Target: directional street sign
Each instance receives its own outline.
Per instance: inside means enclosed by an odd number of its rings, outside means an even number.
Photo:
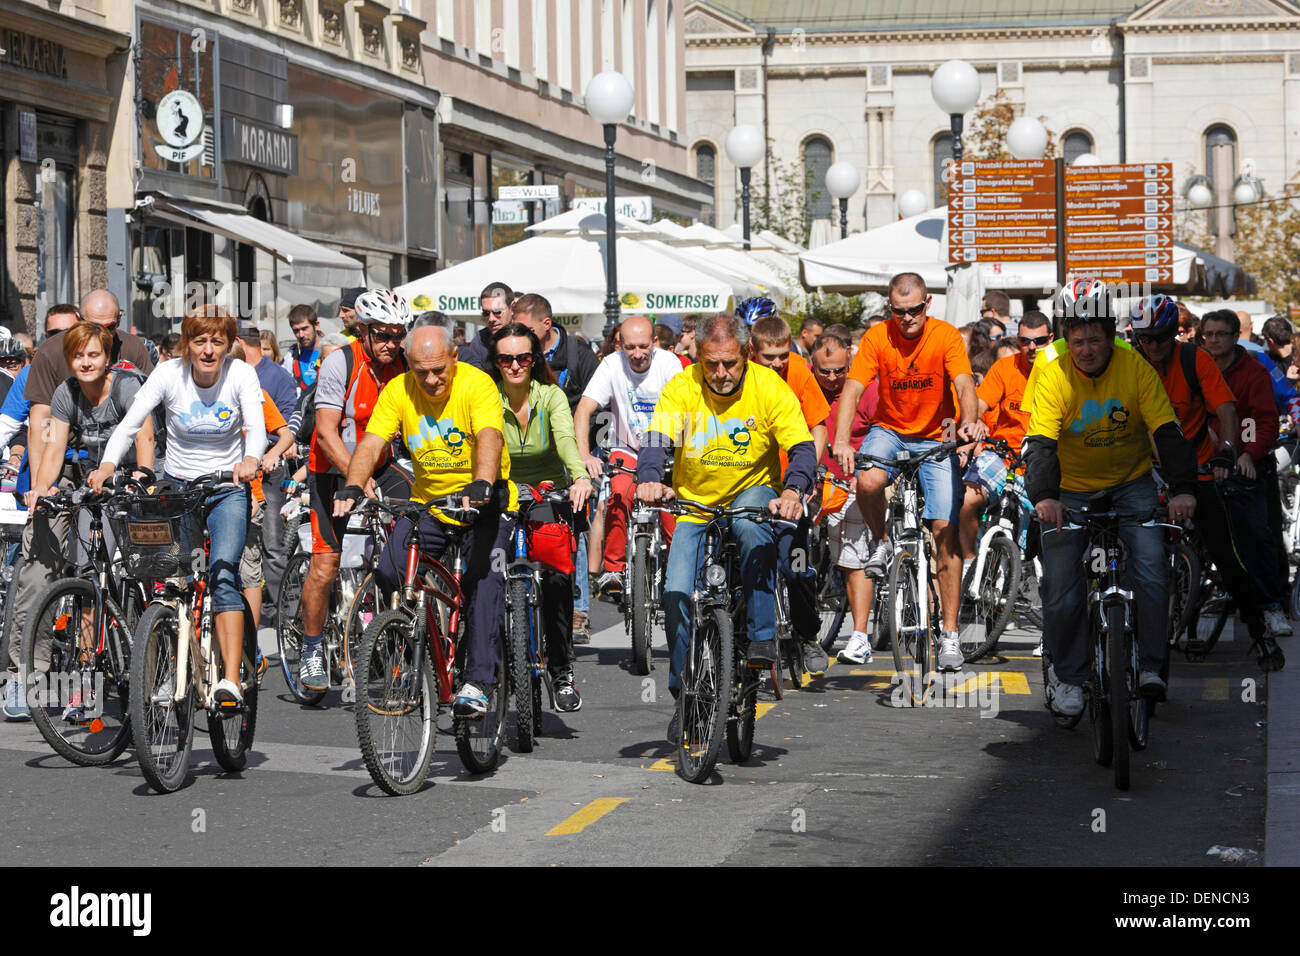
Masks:
[[[948,234],[950,262],[1014,262],[1051,261],[1055,258],[1057,221],[1055,205],[1055,172],[1052,160],[1007,160],[953,163],[949,168]]]
[[[1172,280],[1173,239],[1171,210],[1173,187],[1172,163],[1151,163],[1072,167],[1065,168],[1065,268],[1069,273],[1086,273],[1106,281],[1155,282]]]

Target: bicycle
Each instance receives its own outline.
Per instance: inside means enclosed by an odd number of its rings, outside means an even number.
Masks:
[[[828,512],[823,508],[813,522],[809,537],[810,563],[817,573],[818,587],[816,598],[820,624],[819,643],[823,651],[829,654],[838,637],[849,608],[847,592],[847,579],[843,569],[832,562],[825,519]],[[818,487],[823,487],[823,482],[848,492],[850,498],[854,498],[854,489],[851,483],[827,474],[824,465],[819,467],[819,478]]]
[[[148,602],[145,585],[108,552],[104,531],[105,513],[117,531],[121,523],[112,517],[130,500],[128,492],[111,490],[99,495],[87,489],[65,490],[37,501],[40,513],[68,515],[75,535],[78,513],[84,509],[91,516],[86,561],[42,590],[35,600],[21,639],[22,678],[34,725],[56,753],[79,766],[103,766],[115,760],[130,742],[129,696],[132,632]],[[127,478],[122,483],[143,492],[139,481]],[[121,546],[130,561],[129,538],[121,537]]]
[[[741,764],[752,756],[759,684],[768,667],[750,665],[747,655],[746,609],[739,567],[739,549],[732,537],[723,533],[722,524],[738,517],[796,528],[798,523],[779,518],[764,507],[719,508],[679,497],[655,509],[673,515],[693,515],[707,517],[701,560],[691,598],[690,643],[681,674],[681,687],[676,706],[681,734],[675,742],[679,776],[691,783],[701,783],[712,774],[725,730],[731,761]],[[776,569],[774,590],[777,596],[776,637],[780,645],[797,640],[791,632],[788,613],[782,613],[781,574]],[[779,671],[773,674],[779,689]]]
[[[355,689],[354,659],[356,646],[368,625],[387,605],[372,572],[387,539],[387,526],[372,513],[358,509],[357,518],[348,522],[343,535],[365,538],[358,567],[340,566],[336,587],[331,587],[322,636],[326,670],[330,684]],[[300,685],[298,677],[303,631],[300,601],[312,558],[311,553],[298,551],[289,558],[276,600],[276,632],[281,671],[291,695],[300,703],[313,706],[322,701],[329,689],[309,691]]]
[[[1093,644],[1091,659],[1092,673],[1084,687],[1085,705],[1093,730],[1094,759],[1098,765],[1112,767],[1117,789],[1130,789],[1130,750],[1141,751],[1147,747],[1152,700],[1138,694],[1139,654],[1133,623],[1133,593],[1123,586],[1128,552],[1120,536],[1121,515],[1110,509],[1110,498],[1104,493],[1094,497],[1088,507],[1063,509],[1068,523],[1063,524],[1059,532],[1086,531],[1089,537],[1082,561],[1088,592],[1088,615]],[[1160,520],[1164,509],[1158,507],[1141,527],[1174,530],[1180,527]],[[1050,657],[1045,648],[1043,662],[1047,706],[1051,708]],[[1060,726],[1074,727],[1082,715],[1073,719],[1053,713]],[[1043,528],[1043,534],[1058,533],[1056,528]]]
[[[957,442],[944,442],[915,457],[905,448],[891,460],[859,452],[855,457],[857,467],[880,465],[898,469],[894,493],[888,504],[887,521],[891,550],[887,588],[888,612],[885,616],[895,669],[895,680],[905,687],[908,706],[925,706],[933,679],[934,646],[942,629],[934,564],[934,546],[929,531],[923,527],[921,516],[922,495],[918,472],[925,461],[942,459],[954,454]],[[925,598],[921,594],[921,581],[925,583]]]
[[[958,614],[959,641],[965,662],[971,663],[993,653],[1015,610],[1022,583],[1022,555],[1027,544],[1033,514],[1016,474],[1022,463],[1021,457],[1003,439],[988,441],[987,446],[1007,461],[1007,477],[1002,492],[985,510],[978,535],[975,556],[963,576]]]
[[[359,506],[412,520],[403,544],[405,573],[391,609],[379,613],[364,633],[356,663],[358,701],[355,712],[358,742],[368,771],[376,785],[390,795],[408,795],[419,790],[427,779],[437,731],[436,717],[449,709],[464,670],[465,642],[461,640],[465,597],[460,584],[466,567],[462,541],[468,526],[444,525],[448,540],[442,562],[419,551],[418,518],[434,507],[462,520],[478,515],[478,508],[462,508],[462,492],[424,503],[365,501]],[[454,717],[453,730],[460,759],[470,773],[486,773],[497,767],[505,729],[508,687],[504,650],[498,637],[498,662],[487,713],[480,717]]]
[[[161,794],[177,791],[188,779],[196,708],[207,714],[207,728],[216,761],[227,773],[244,770],[255,734],[258,705],[256,672],[257,632],[247,602],[243,601],[244,633],[239,673],[243,704],[216,701],[214,691],[224,672],[221,647],[215,636],[209,575],[210,537],[202,518],[205,500],[213,494],[241,487],[227,471],[132,499],[124,517],[124,540],[131,541],[133,554],[128,556],[128,570],[163,582],[161,593],[154,595],[136,628],[131,665],[129,712],[136,739],[137,760],[150,787]],[[198,531],[190,530],[197,514]]]

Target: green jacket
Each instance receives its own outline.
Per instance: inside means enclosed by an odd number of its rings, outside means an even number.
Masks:
[[[554,482],[557,488],[567,487],[572,479],[588,476],[578,451],[574,423],[567,399],[562,389],[554,385],[545,385],[533,380],[529,390],[529,415],[526,428],[521,427],[500,384],[498,388],[502,400],[505,444],[510,460],[511,480],[535,486],[546,480]]]

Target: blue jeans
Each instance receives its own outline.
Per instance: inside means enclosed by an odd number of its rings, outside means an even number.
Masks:
[[[575,559],[575,576],[578,584],[579,592],[574,602],[574,609],[588,615],[590,608],[590,592],[588,546],[588,533],[579,534],[577,551]]]
[[[1167,649],[1168,583],[1164,530],[1139,526],[1149,519],[1159,499],[1150,474],[1112,489],[1112,509],[1124,517],[1119,534],[1128,552],[1124,586],[1133,591],[1132,611],[1136,627],[1140,669],[1161,671]],[[1091,676],[1091,639],[1083,562],[1090,538],[1086,531],[1047,531],[1041,535],[1043,578],[1040,586],[1043,604],[1043,639],[1053,660],[1057,677],[1065,683],[1082,686]],[[1065,507],[1078,509],[1088,502],[1090,493],[1062,491],[1059,499]]]
[[[239,567],[245,545],[250,515],[250,489],[245,483],[237,489],[221,491],[208,496],[203,502],[203,510],[206,514],[206,526],[210,540],[210,552],[208,562],[208,585],[212,598],[212,612],[243,611],[244,604],[240,586]],[[186,532],[196,548],[202,540],[202,531],[197,522],[197,515],[191,515],[186,523]],[[185,481],[164,474],[161,480],[184,486]]]
[[[666,632],[670,654],[669,690],[675,697],[680,689],[680,675],[688,649],[691,623],[692,595],[700,568],[706,527],[704,523],[678,520],[668,555],[664,599]],[[741,518],[732,522],[730,533],[738,545],[740,568],[746,606],[748,639],[752,642],[774,640],[776,623],[774,590],[778,551],[777,529],[772,525]],[[729,507],[762,507],[777,496],[774,490],[764,485],[744,490]]]
[[[919,468],[918,479],[924,498],[923,519],[940,520],[952,523],[958,520],[960,505],[964,497],[961,472],[956,455],[952,455],[948,459],[927,461]],[[893,459],[899,451],[907,449],[915,458],[942,443],[936,440],[902,435],[880,425],[872,425],[858,451],[882,458]],[[885,470],[890,483],[898,476],[897,468],[875,465]]]

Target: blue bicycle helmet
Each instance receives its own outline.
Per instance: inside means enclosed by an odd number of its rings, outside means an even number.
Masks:
[[[760,319],[780,315],[774,301],[764,297],[751,297],[744,300],[737,305],[735,311],[736,316],[750,326]]]
[[[1134,334],[1156,336],[1175,334],[1179,327],[1180,312],[1176,300],[1163,294],[1155,294],[1139,300],[1130,310],[1131,330]]]

